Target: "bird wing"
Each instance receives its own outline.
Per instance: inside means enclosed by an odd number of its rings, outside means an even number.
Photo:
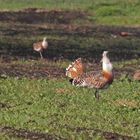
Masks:
[[[98,72],[93,71],[91,72],[85,73],[82,75],[78,77],[74,78],[73,83],[73,85],[78,86],[88,87],[93,88],[103,88],[107,83],[107,79],[103,77],[102,73],[98,71]]]

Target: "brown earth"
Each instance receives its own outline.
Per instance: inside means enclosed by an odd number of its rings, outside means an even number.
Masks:
[[[46,22],[49,23],[53,23],[58,24],[56,23],[63,24],[67,24],[71,23],[72,20],[81,19],[86,19],[87,15],[87,13],[79,11],[74,11],[76,10],[70,11],[54,10],[49,11],[51,10],[41,9],[33,8],[30,8],[26,9],[18,11],[1,11],[0,14],[0,20],[3,21],[9,21],[25,23],[31,23],[29,24],[36,23],[42,23]]]
[[[9,135],[10,136],[15,137],[22,138],[30,140],[66,140],[66,139],[59,136],[54,135],[52,134],[37,132],[31,131],[24,129],[17,129],[10,127],[2,127],[1,129],[0,127],[0,131],[5,133]]]
[[[81,127],[74,128],[70,128],[68,125],[69,129],[70,129],[77,132],[77,133],[81,133],[81,132],[85,133],[100,134],[101,136],[107,140],[120,140],[118,139],[123,140],[137,140],[135,138],[130,136],[122,135],[118,133],[112,132],[103,131],[99,129],[93,128],[79,128]]]
[[[60,68],[56,66],[51,66],[46,63],[44,64],[18,64],[4,63],[0,63],[0,78],[7,78],[8,76],[20,78],[22,77],[35,78],[45,78],[43,79],[53,78],[64,77],[65,73],[64,69]]]
[[[0,131],[13,137],[24,138],[24,139],[35,140],[41,140],[39,139],[44,140],[66,140],[69,138],[62,138],[62,137],[51,134],[39,132],[40,131],[31,131],[24,129],[16,129],[12,127],[4,126],[6,127],[2,127],[1,126]],[[136,140],[136,138],[129,136],[123,135],[116,133],[103,131],[99,129],[91,128],[82,128],[76,127],[78,128],[72,128],[66,125],[67,126],[63,126],[65,127],[71,131],[75,131],[77,133],[89,133],[95,135],[100,134],[104,139],[109,140],[120,140],[118,139],[125,140]]]

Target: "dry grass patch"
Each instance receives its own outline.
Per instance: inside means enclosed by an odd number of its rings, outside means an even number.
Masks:
[[[123,106],[128,107],[137,108],[138,107],[138,103],[134,100],[126,99],[118,99],[114,101],[114,104],[117,106]]]

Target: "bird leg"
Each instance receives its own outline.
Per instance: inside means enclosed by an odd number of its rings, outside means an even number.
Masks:
[[[97,88],[95,92],[94,95],[95,93],[95,99],[96,97],[99,101],[99,92]]]
[[[39,52],[40,54],[41,59],[43,59],[43,56],[41,51]]]

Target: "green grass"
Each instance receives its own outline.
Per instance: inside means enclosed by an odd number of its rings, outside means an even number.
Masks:
[[[135,81],[130,81],[125,74],[114,81],[112,85],[108,89],[99,91],[101,97],[99,101],[97,101],[94,96],[94,89],[78,88],[73,86],[69,83],[67,78],[60,78],[44,79],[48,77],[37,79],[21,78],[13,77],[9,77],[6,75],[0,77],[0,105],[3,104],[7,106],[1,107],[0,118],[0,131],[2,126],[10,126],[19,129],[19,128],[47,133],[60,136],[69,139],[105,139],[101,133],[96,133],[93,131],[87,129],[99,129],[103,132],[113,132],[133,137],[139,139],[140,137],[140,116],[140,98],[139,94],[140,88],[140,83]],[[103,32],[96,29],[91,33],[87,34],[76,32],[77,34],[62,29],[61,30],[58,23],[58,29],[52,28],[50,27],[50,23],[30,24],[16,22],[13,24],[5,22],[0,22],[0,54],[11,59],[18,56],[18,60],[10,62],[10,64],[40,65],[57,66],[65,69],[71,61],[78,57],[86,58],[87,66],[87,71],[95,67],[91,62],[96,59],[97,63],[101,57],[102,50],[109,50],[111,60],[113,60],[114,68],[124,73],[124,69],[131,70],[138,69],[140,60],[139,57],[139,46],[140,42],[137,31],[135,36],[122,37],[118,35],[121,30],[126,30],[117,28],[114,32],[118,37],[114,39],[111,35],[111,27],[107,30],[110,32]],[[86,11],[90,14],[88,18],[90,25],[97,24],[122,25],[128,25],[135,26],[140,25],[140,15],[139,0],[89,0],[25,0],[0,0],[0,10],[18,10],[31,7],[44,8],[51,10],[55,10],[59,9],[66,10],[81,10]],[[48,37],[49,46],[46,52],[44,50],[44,55],[49,58],[48,62],[36,61],[29,61],[27,57],[31,57],[35,58],[35,53],[32,49],[32,43],[43,38],[44,36]],[[88,22],[83,19],[78,21],[72,21],[72,24],[80,26],[81,25],[86,25]],[[11,137],[3,132],[0,133],[0,139],[21,139],[19,138]],[[85,128],[85,130],[81,132],[76,132],[76,128]],[[1,67],[4,62],[0,59]],[[37,53],[36,58],[40,56]],[[41,27],[43,31],[39,31]],[[53,59],[57,59],[56,63]]]
[[[128,0],[97,0],[99,1],[93,0],[48,0],[39,0],[41,1],[35,0],[26,0],[26,2],[23,0],[17,1],[19,0],[0,0],[0,9],[3,10],[17,10],[25,8],[34,7],[38,8],[55,9],[71,10],[76,9],[87,11],[91,14],[89,18],[95,23],[105,24],[124,25],[139,25],[140,23],[140,7],[139,9],[140,1],[138,0],[132,0],[134,1]]]
[[[67,138],[71,139],[73,138],[77,139],[84,138],[89,139],[93,137],[98,138],[103,138],[103,136],[95,135],[91,132],[85,132],[77,133],[69,128],[77,128],[75,127],[101,129],[102,131],[115,132],[124,135],[132,136],[136,138],[140,137],[140,124],[139,126],[140,119],[139,115],[140,111],[139,95],[140,87],[138,82],[130,82],[122,77],[120,80],[115,80],[113,84],[110,88],[100,91],[101,98],[98,102],[94,96],[94,89],[92,90],[81,88],[76,88],[69,84],[68,80],[64,79],[57,79],[47,80],[43,79],[35,80],[30,80],[25,78],[18,80],[15,78],[0,79],[0,93],[1,103],[7,104],[11,108],[1,108],[0,119],[0,124],[4,126],[12,126],[16,128],[24,128],[30,130],[39,130],[43,132],[47,132],[50,134],[55,134]],[[126,105],[120,104],[121,101],[123,103],[124,100]]]

